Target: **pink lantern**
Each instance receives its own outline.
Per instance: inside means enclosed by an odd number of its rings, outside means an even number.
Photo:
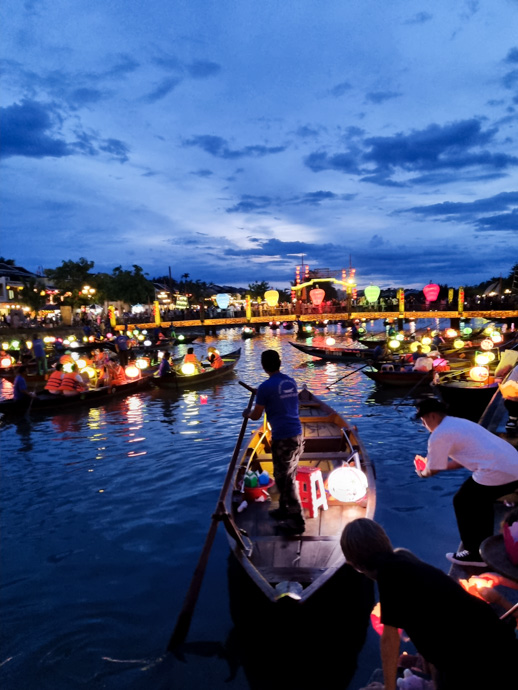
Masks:
[[[433,302],[437,300],[440,290],[440,286],[437,284],[430,283],[423,288],[423,292],[425,296],[427,302]]]
[[[314,306],[319,306],[322,302],[325,296],[325,291],[322,289],[317,287],[317,288],[312,289],[309,294],[311,301]]]

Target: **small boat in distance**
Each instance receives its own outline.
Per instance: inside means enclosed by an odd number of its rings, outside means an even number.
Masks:
[[[304,490],[310,481],[309,475],[324,485],[324,505],[315,511],[313,506],[307,507],[310,517],[306,517],[306,531],[296,536],[279,535],[278,524],[268,515],[269,508],[278,507],[278,493],[272,480],[267,486],[247,490],[243,479],[248,469],[274,476],[271,449],[271,431],[266,420],[253,434],[236,467],[232,481],[233,491],[229,491],[225,499],[225,507],[230,517],[225,523],[232,552],[247,574],[269,601],[290,600],[296,603],[304,603],[344,566],[345,562],[339,542],[341,533],[347,523],[359,517],[374,518],[376,498],[374,469],[359,438],[356,427],[352,426],[328,405],[305,388],[299,392],[299,412],[305,444],[299,463],[298,482],[304,482]],[[306,490],[301,497],[304,508]]]
[[[241,352],[241,348],[226,354],[222,355],[223,362],[223,366],[217,368],[207,367],[203,372],[186,375],[174,370],[168,375],[161,377],[156,374],[152,381],[160,388],[169,389],[177,389],[203,385],[212,383],[212,381],[219,379],[233,371],[239,359]]]
[[[374,354],[374,349],[356,347],[322,346],[316,346],[290,341],[290,345],[307,355],[325,360],[332,361],[352,362],[362,360],[372,359]]]

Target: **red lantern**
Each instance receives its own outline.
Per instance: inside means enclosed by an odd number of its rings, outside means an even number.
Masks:
[[[440,290],[440,286],[437,284],[430,283],[423,288],[423,292],[425,296],[427,302],[432,302],[436,301],[439,295]]]
[[[319,306],[322,302],[325,296],[325,292],[323,289],[319,288],[315,288],[311,290],[309,294],[311,301],[314,306]]]

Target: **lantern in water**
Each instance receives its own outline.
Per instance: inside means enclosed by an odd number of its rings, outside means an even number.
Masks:
[[[436,301],[439,295],[440,290],[440,286],[437,284],[430,283],[424,287],[423,290],[424,295],[427,302],[432,302]]]
[[[147,358],[141,357],[136,360],[135,365],[141,370],[146,369],[150,364],[150,360]]]
[[[489,363],[490,359],[487,352],[481,353],[483,352],[477,352],[474,359],[477,365],[483,366]]]
[[[313,327],[309,324],[304,327],[304,330],[309,333],[313,331]]]
[[[399,348],[401,344],[400,341],[394,338],[395,339],[391,339],[388,343],[388,347],[395,350]]]
[[[498,332],[493,332],[491,335],[491,339],[495,344],[498,343],[502,342],[503,338],[501,334]]]
[[[182,341],[186,338],[185,337],[183,334],[179,334],[177,337],[177,340],[181,342]]]
[[[206,395],[200,395],[200,397],[199,401],[201,405],[203,405],[207,404],[208,398],[208,396]]]
[[[486,366],[476,366],[471,368],[469,374],[471,379],[476,382],[482,382],[486,381],[489,375],[489,372]]]
[[[364,498],[367,492],[368,484],[366,476],[361,470],[355,467],[344,466],[335,470],[329,475],[328,482],[328,489],[332,497],[344,503],[356,502]]]
[[[380,288],[377,286],[371,285],[365,288],[364,293],[366,298],[369,303],[374,303],[377,301],[380,294]]]
[[[481,348],[484,350],[490,350],[492,349],[494,344],[491,338],[485,338],[480,344]]]
[[[269,290],[264,293],[264,298],[267,303],[269,307],[274,307],[278,304],[279,298],[279,292],[276,290]]]
[[[462,349],[464,346],[464,340],[463,342],[460,338],[456,338],[453,343],[454,348],[457,349]]]
[[[333,337],[329,337],[326,339],[326,343],[329,347],[330,346],[334,345],[336,341],[335,340]]]
[[[429,337],[428,336],[424,336],[421,341],[423,345],[430,345],[432,341],[433,340]]]
[[[220,293],[216,295],[215,299],[217,304],[220,309],[225,309],[229,306],[230,300],[230,296],[226,293]]]
[[[312,289],[309,294],[310,298],[311,301],[314,306],[320,306],[325,296],[325,291],[322,289],[317,287],[317,288]]]
[[[0,361],[0,365],[3,369],[4,368],[10,367],[14,360],[14,359],[9,356],[4,356]]]
[[[182,364],[181,369],[182,374],[186,375],[187,376],[193,375],[196,371],[196,367],[193,362],[189,362]]]
[[[132,379],[136,379],[140,377],[140,369],[136,366],[133,364],[126,366],[125,370],[125,374],[127,378]]]
[[[457,337],[458,334],[456,330],[452,328],[448,328],[445,333],[446,337],[450,338],[454,338]]]

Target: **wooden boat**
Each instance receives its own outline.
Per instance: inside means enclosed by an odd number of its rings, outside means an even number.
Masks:
[[[256,336],[257,334],[258,333],[254,329],[249,326],[246,326],[242,329],[241,334],[241,338],[244,339],[250,339]]]
[[[363,373],[369,378],[379,384],[385,386],[394,387],[427,386],[433,381],[433,371],[426,372],[414,371],[406,371],[401,369],[388,370],[362,369]]]
[[[451,380],[435,383],[434,387],[438,395],[444,403],[448,405],[449,410],[449,414],[478,422],[493,397],[498,391],[498,384],[493,382],[489,383],[480,383],[468,380]]]
[[[208,367],[201,373],[189,375],[184,375],[175,370],[163,378],[157,375],[153,376],[153,381],[159,388],[172,389],[177,389],[209,384],[233,371],[240,357],[241,348],[222,356],[224,364],[222,367],[216,368]]]
[[[359,517],[374,518],[376,496],[374,469],[358,436],[357,430],[329,406],[305,388],[299,394],[299,411],[305,443],[299,466],[320,469],[326,487],[333,469],[354,467],[365,485],[361,497],[354,501],[350,495],[341,502],[328,495],[328,510],[319,509],[315,518],[306,517],[306,532],[297,536],[284,536],[278,533],[277,524],[268,514],[269,509],[278,505],[278,494],[272,481],[268,490],[272,501],[256,502],[251,498],[247,499],[248,506],[243,510],[239,509],[249,490],[243,487],[243,477],[247,468],[259,471],[267,471],[273,477],[271,449],[271,432],[266,422],[254,432],[235,469],[231,485],[234,491],[229,491],[225,499],[225,507],[230,519],[225,522],[232,551],[250,578],[272,603],[287,598],[300,603],[305,602],[343,567],[345,563],[339,541],[342,530],[347,523]],[[259,493],[267,493],[267,489],[259,489]],[[242,540],[238,536],[244,533],[246,537]]]
[[[291,345],[302,352],[310,356],[330,361],[338,361],[347,362],[370,359],[373,357],[374,350],[366,348],[351,347],[347,348],[332,346],[319,347],[290,341]]]
[[[153,375],[145,375],[140,378],[121,384],[96,388],[71,396],[66,396],[58,394],[51,394],[44,391],[38,393],[35,398],[27,400],[24,405],[11,399],[0,401],[0,413],[8,415],[24,415],[28,410],[42,412],[62,410],[66,411],[70,408],[74,408],[78,406],[92,406],[106,402],[116,396],[125,396],[148,389],[152,386]]]

